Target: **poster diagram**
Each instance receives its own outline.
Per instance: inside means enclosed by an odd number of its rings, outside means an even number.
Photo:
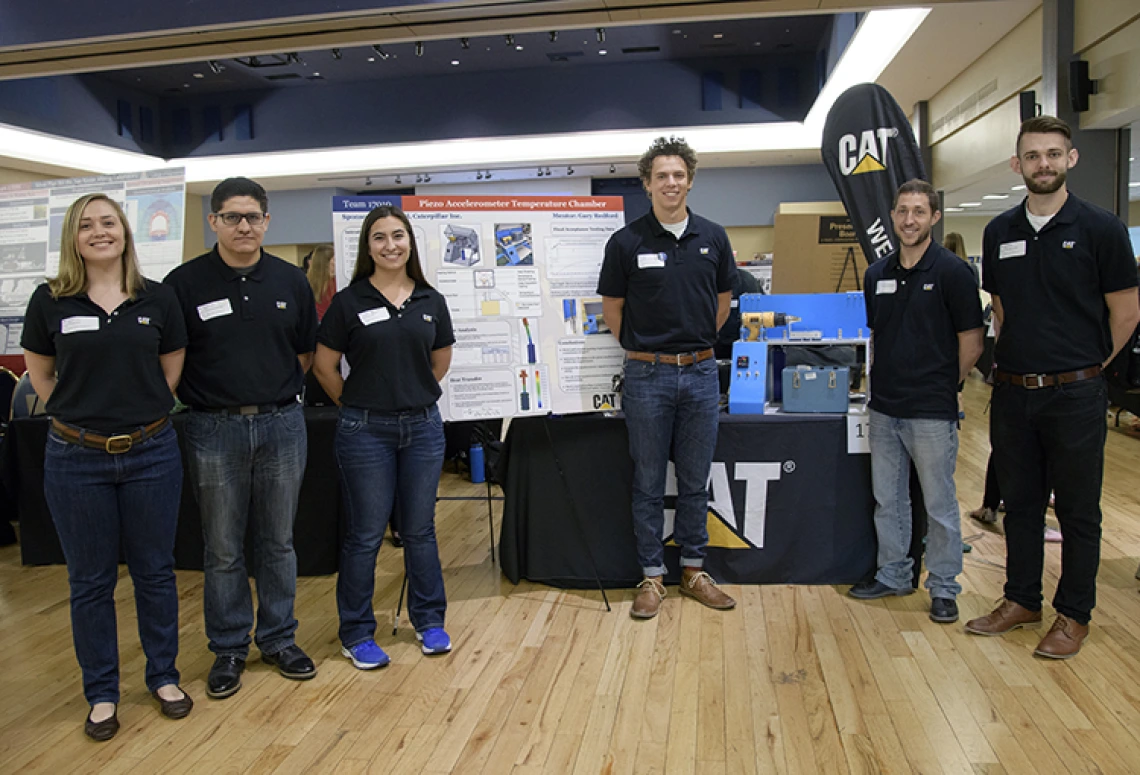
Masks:
[[[63,220],[69,206],[79,197],[92,193],[104,193],[124,208],[134,237],[143,276],[159,280],[181,262],[184,227],[185,181],[182,167],[126,174],[40,181],[0,186],[0,349],[2,355],[22,355],[19,341],[27,302],[37,286],[58,273]]]
[[[351,273],[361,223],[370,209],[382,203],[401,207],[410,219],[426,277],[447,301],[456,339],[439,406],[446,420],[470,420],[527,415],[605,410],[620,408],[619,384],[625,356],[605,321],[600,298],[595,296],[606,240],[624,225],[623,201],[618,197],[444,196],[423,197],[334,197],[333,212],[337,251],[338,287],[343,287]]]

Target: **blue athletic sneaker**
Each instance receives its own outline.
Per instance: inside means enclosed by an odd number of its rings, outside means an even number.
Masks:
[[[436,628],[430,628],[421,633],[417,631],[416,636],[421,643],[421,650],[426,655],[435,655],[448,653],[451,649],[451,639],[443,628],[438,627]]]
[[[356,668],[363,670],[369,670],[389,665],[390,657],[371,639],[354,646],[350,649],[342,646],[342,653],[345,657],[350,658]]]

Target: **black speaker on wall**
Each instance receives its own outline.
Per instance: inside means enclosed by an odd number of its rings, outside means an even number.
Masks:
[[[1075,113],[1089,110],[1089,95],[1098,93],[1097,82],[1089,77],[1089,62],[1079,59],[1075,59],[1069,62],[1069,92],[1070,106]]]
[[[1020,120],[1023,122],[1039,115],[1039,109],[1037,104],[1035,91],[1030,90],[1019,92],[1019,102]]]

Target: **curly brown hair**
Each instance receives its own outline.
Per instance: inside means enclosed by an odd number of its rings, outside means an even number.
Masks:
[[[698,165],[696,153],[682,138],[674,136],[666,137],[662,136],[654,140],[651,146],[640,158],[638,162],[638,171],[642,182],[647,182],[651,179],[653,162],[655,158],[663,156],[673,156],[681,158],[687,168],[688,176],[690,181],[694,178]]]

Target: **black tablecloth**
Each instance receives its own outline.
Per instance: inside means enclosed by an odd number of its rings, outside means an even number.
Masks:
[[[729,583],[783,583],[826,584],[854,583],[874,573],[876,552],[869,454],[847,454],[847,419],[842,415],[721,416],[712,480],[710,525],[722,521],[720,543],[739,543],[743,548],[709,547],[705,566],[716,579]],[[632,472],[624,420],[597,414],[554,418],[520,418],[511,422],[500,471],[506,498],[501,533],[501,560],[504,573],[515,584],[522,578],[561,587],[588,588],[596,585],[590,559],[591,552],[601,581],[607,587],[631,587],[643,578],[635,553],[630,504]],[[667,546],[666,559],[671,581],[678,579],[679,549]],[[666,508],[673,508],[675,498],[666,497]]]
[[[322,575],[335,573],[338,566],[338,549],[343,523],[338,476],[333,449],[337,412],[335,408],[305,408],[308,437],[308,461],[302,485],[294,531],[294,542],[300,575]],[[48,426],[48,418],[41,416],[16,420],[9,424],[0,469],[9,506],[14,503],[19,519],[22,562],[27,565],[64,563],[64,559],[43,492],[43,459]],[[176,566],[181,569],[201,570],[204,551],[200,516],[189,482],[184,480],[175,552]],[[185,460],[185,448],[181,432],[184,416],[174,414],[173,419]],[[252,568],[252,540],[247,532],[247,567]]]

